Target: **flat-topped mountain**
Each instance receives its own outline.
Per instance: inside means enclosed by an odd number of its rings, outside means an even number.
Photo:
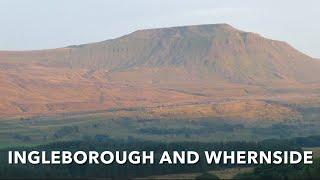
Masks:
[[[51,50],[27,52],[2,52],[0,56],[0,62],[10,62],[29,63],[31,61],[49,67],[82,68],[94,70],[119,71],[124,71],[136,68],[175,68],[195,73],[198,77],[219,78],[232,82],[257,83],[276,81],[320,82],[320,63],[308,56],[296,50],[284,42],[266,39],[257,34],[242,31],[238,30],[227,24],[215,24],[213,25],[205,25],[139,30],[128,35],[118,38],[101,42]]]
[[[49,50],[14,52],[0,51],[0,111],[2,116],[15,115],[36,115],[116,109],[127,108],[146,108],[145,115],[158,115],[162,116],[179,112],[183,115],[189,115],[210,116],[227,116],[231,118],[257,118],[260,105],[266,118],[290,116],[298,116],[289,107],[271,103],[269,101],[293,102],[309,97],[320,97],[315,94],[320,83],[320,62],[298,51],[284,42],[267,39],[257,34],[238,30],[227,24],[215,24],[140,30],[118,38],[95,43],[72,46]],[[305,90],[301,93],[300,89],[312,88]],[[256,110],[248,109],[255,106]]]

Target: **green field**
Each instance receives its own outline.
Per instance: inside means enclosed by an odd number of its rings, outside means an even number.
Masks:
[[[91,140],[106,141],[109,139],[115,139],[130,140],[134,139],[161,142],[215,142],[238,141],[259,141],[265,139],[282,139],[296,137],[302,137],[320,134],[320,120],[306,116],[306,120],[302,121],[294,120],[290,120],[279,122],[271,122],[267,121],[246,123],[242,121],[228,120],[208,118],[196,119],[145,119],[121,117],[115,118],[108,117],[101,114],[75,114],[70,115],[51,117],[40,117],[17,119],[4,119],[0,120],[0,148],[23,146],[32,146],[54,142],[80,140]]]
[[[254,168],[252,167],[237,167],[233,168],[230,168],[220,169],[209,171],[206,173],[216,175],[218,178],[223,179],[231,179],[236,175],[240,173],[248,173],[253,172]],[[156,176],[151,176],[143,178],[135,178],[138,179],[144,179],[142,180],[149,179],[173,179],[171,180],[178,179],[182,179],[180,180],[187,179],[193,180],[196,179],[199,175],[200,177],[201,173],[182,173],[180,174],[172,174]]]

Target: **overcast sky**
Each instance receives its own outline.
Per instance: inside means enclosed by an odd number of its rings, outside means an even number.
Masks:
[[[138,29],[186,25],[223,23],[227,23],[239,29],[258,33],[269,38],[286,41],[296,48],[309,55],[315,57],[320,57],[320,1],[316,0],[305,0],[301,1],[289,0],[245,0],[149,0],[0,0],[0,50],[20,50],[41,49],[59,47],[70,45],[99,41],[117,37],[129,33]]]

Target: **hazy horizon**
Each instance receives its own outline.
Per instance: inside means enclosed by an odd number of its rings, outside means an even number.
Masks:
[[[32,50],[56,48],[72,45],[82,44],[101,41],[118,37],[132,32],[139,29],[146,29],[189,25],[212,24],[224,23],[229,24],[238,29],[258,33],[267,38],[279,40],[287,42],[299,50],[313,57],[320,57],[320,25],[314,22],[320,15],[318,9],[320,2],[313,0],[302,2],[294,2],[287,0],[279,2],[274,0],[257,2],[252,0],[240,1],[242,2],[232,0],[224,2],[204,0],[196,1],[182,1],[174,0],[154,1],[140,0],[132,1],[72,0],[66,1],[60,0],[52,1],[30,0],[26,2],[17,0],[2,0],[0,3],[0,20],[1,24],[0,33],[0,50]]]

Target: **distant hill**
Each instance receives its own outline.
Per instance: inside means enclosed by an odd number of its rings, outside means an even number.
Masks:
[[[195,110],[201,105],[206,106],[218,103],[218,107],[207,109],[200,107],[199,116],[219,116],[223,114],[231,118],[256,118],[259,113],[259,106],[263,107],[267,106],[271,108],[262,110],[266,117],[284,118],[285,114],[298,114],[290,108],[279,104],[275,105],[269,102],[274,100],[287,103],[291,101],[297,102],[317,95],[320,82],[320,62],[298,51],[284,42],[267,39],[257,34],[238,30],[227,24],[214,24],[141,30],[118,38],[95,43],[72,46],[49,50],[14,52],[0,51],[0,91],[2,95],[0,105],[0,113],[6,115],[33,115],[68,112],[78,112],[119,108],[151,108],[146,113],[164,116],[168,111],[177,108],[173,114],[180,111],[182,115],[188,112],[192,115],[196,114]],[[257,112],[245,111],[246,107],[256,107],[252,104],[257,105]],[[156,107],[173,107],[167,111]],[[226,106],[230,111],[224,109],[216,110]],[[311,90],[300,91],[307,88]]]

